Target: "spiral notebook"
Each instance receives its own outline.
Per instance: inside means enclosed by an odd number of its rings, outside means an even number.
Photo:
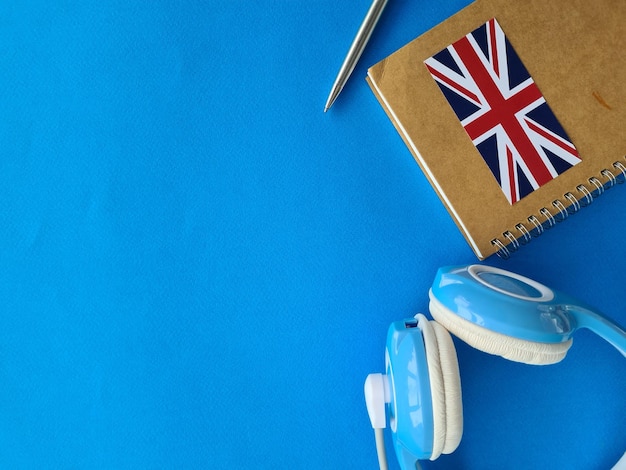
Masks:
[[[505,258],[524,244],[590,203],[607,189],[626,180],[626,95],[623,80],[626,70],[623,52],[626,48],[626,2],[574,0],[543,1],[477,0],[472,4],[369,69],[367,80],[374,93],[459,228],[479,259],[483,259],[495,253]]]

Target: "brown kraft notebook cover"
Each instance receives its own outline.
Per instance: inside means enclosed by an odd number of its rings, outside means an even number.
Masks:
[[[624,91],[626,36],[626,2],[606,0],[541,1],[478,0],[369,69],[367,80],[377,98],[478,258],[483,259],[495,253],[505,258],[520,246],[586,205],[616,183],[623,182],[626,174],[626,139],[623,132],[626,121],[626,95]]]

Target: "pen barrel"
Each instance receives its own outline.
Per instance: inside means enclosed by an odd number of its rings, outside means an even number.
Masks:
[[[352,73],[377,23],[388,0],[374,0],[369,9],[352,43],[335,81],[327,101],[325,109],[328,109],[332,104],[343,88],[349,77]]]
[[[350,75],[353,70],[370,38],[373,31],[386,5],[388,0],[374,0],[369,9],[355,37],[344,62],[341,70],[346,69],[346,74]]]

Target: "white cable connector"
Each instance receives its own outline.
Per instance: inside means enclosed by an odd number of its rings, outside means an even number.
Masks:
[[[386,416],[385,409],[386,403],[390,403],[389,382],[387,376],[379,373],[374,373],[367,376],[364,387],[365,399],[369,417],[373,428],[386,428]]]
[[[372,426],[375,430],[376,446],[380,470],[388,470],[385,448],[383,430],[386,426],[386,414],[385,412],[386,404],[391,401],[390,396],[389,381],[387,376],[379,373],[374,373],[367,376],[364,387],[364,392],[368,413]]]

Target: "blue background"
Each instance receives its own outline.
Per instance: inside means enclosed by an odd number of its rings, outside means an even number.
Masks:
[[[426,2],[391,0],[351,80],[328,113],[321,112],[336,73],[369,6],[369,1],[123,1],[4,2],[0,13],[0,468],[220,468],[375,469],[375,444],[361,393],[366,374],[383,369],[385,336],[389,323],[427,309],[427,292],[438,266],[477,261],[364,81],[367,68],[463,7],[467,1]],[[556,366],[534,367],[507,362],[457,343],[464,396],[466,432],[458,450],[425,468],[609,468],[625,450],[626,380],[623,357],[592,333],[580,331],[567,358]],[[507,262],[493,257],[489,261],[585,299],[624,325],[625,188],[619,187],[529,245]]]

